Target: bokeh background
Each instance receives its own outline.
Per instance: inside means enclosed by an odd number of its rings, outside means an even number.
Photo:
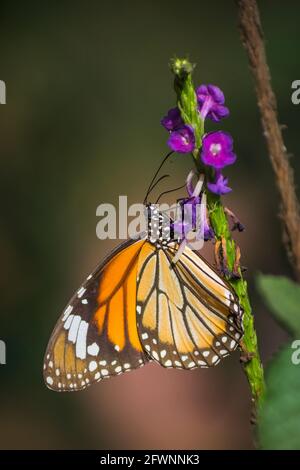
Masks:
[[[58,448],[189,449],[237,449],[252,448],[249,390],[236,353],[212,370],[169,371],[152,364],[140,370],[105,381],[79,394],[58,394],[47,390],[42,381],[43,354],[54,323],[72,293],[95,265],[116,242],[96,239],[96,207],[103,202],[118,203],[118,194],[127,194],[130,203],[142,201],[148,183],[166,151],[166,134],[159,122],[166,110],[175,103],[168,63],[170,56],[187,54],[196,62],[195,83],[216,83],[224,90],[232,116],[221,125],[234,136],[238,163],[227,171],[234,192],[226,197],[226,204],[239,215],[247,229],[237,236],[246,266],[262,357],[265,364],[287,337],[267,312],[256,292],[254,280],[257,272],[292,275],[281,242],[277,193],[261,130],[255,95],[245,53],[240,42],[234,1],[146,1],[28,2],[1,2],[0,78],[7,84],[7,105],[0,105],[1,279],[0,337],[7,344],[7,365],[0,367],[0,447],[12,449]],[[299,77],[299,3],[274,1],[259,1],[266,38],[267,51],[282,123],[287,125],[284,136],[299,181],[299,127],[300,107],[291,104],[291,82]],[[175,156],[166,168],[173,178],[161,184],[161,191],[181,184],[190,168],[190,158]],[[212,246],[205,247],[205,256],[211,258]],[[211,125],[208,129],[216,129],[222,126]]]

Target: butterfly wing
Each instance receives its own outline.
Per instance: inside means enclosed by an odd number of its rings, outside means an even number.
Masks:
[[[93,382],[140,367],[147,361],[137,332],[136,315],[136,285],[137,269],[139,254],[145,242],[144,240],[134,241],[130,240],[119,247],[91,274],[74,295],[58,321],[50,339],[45,356],[44,367],[44,376],[45,382],[50,389],[58,391],[71,391],[83,389]]]
[[[228,283],[222,279],[214,269],[210,267],[204,259],[187,247],[175,265],[171,262],[178,249],[178,244],[172,243],[166,249],[152,250],[148,255],[149,249],[146,244],[142,249],[139,257],[138,270],[139,275],[137,295],[138,327],[143,346],[152,359],[164,366],[186,369],[216,365],[219,361],[237,347],[243,333],[241,320],[242,314],[237,297]]]

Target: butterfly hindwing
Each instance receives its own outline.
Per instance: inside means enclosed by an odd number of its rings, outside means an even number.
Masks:
[[[147,357],[144,353],[137,330],[136,319],[136,282],[138,255],[145,241],[140,240],[135,242],[131,241],[122,245],[91,274],[72,298],[58,322],[51,336],[45,356],[44,369],[44,376],[47,386],[53,390],[64,391],[80,390],[86,388],[90,383],[140,367],[147,361]]]
[[[143,257],[146,247],[141,250],[138,268],[139,277],[137,295],[137,307],[140,313],[138,317],[138,324],[141,341],[145,349],[152,359],[167,367],[190,369],[197,367],[208,367],[216,364],[236,348],[242,335],[241,313],[238,301],[231,287],[197,254],[187,247],[176,264],[171,263],[178,248],[178,244],[172,243],[164,249],[154,250],[145,262]]]

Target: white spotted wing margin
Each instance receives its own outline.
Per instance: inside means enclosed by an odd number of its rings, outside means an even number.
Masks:
[[[238,346],[243,334],[242,321],[242,311],[236,295],[230,285],[200,256],[187,247],[175,265],[172,261],[178,249],[177,243],[170,243],[167,249],[155,250],[141,269],[138,284],[137,304],[140,313],[138,317],[138,328],[142,344],[149,355],[152,359],[165,367],[190,370],[199,367],[206,368],[217,364]]]
[[[134,316],[129,329],[129,308],[128,293],[129,279],[134,277],[133,267],[137,261],[140,250],[144,244],[143,240],[129,240],[119,246],[99,264],[92,274],[90,274],[73,296],[64,310],[55,327],[48,344],[44,360],[44,379],[48,388],[55,391],[75,391],[84,389],[93,383],[143,366],[149,360],[141,347],[137,350],[133,343],[132,322],[136,329],[136,305],[134,305]],[[109,273],[109,269],[119,274],[120,279],[106,304],[101,307],[108,309],[103,318],[102,332],[99,334],[99,312],[101,313],[99,305],[99,293],[104,285],[103,280]],[[114,322],[120,322],[120,329],[124,329],[124,345],[110,339]],[[124,307],[124,311],[115,311],[112,306],[116,304],[115,297],[122,288],[122,300]],[[130,249],[134,254],[125,267],[121,257],[126,257]],[[114,286],[115,280],[112,274],[106,284]],[[116,264],[120,263],[120,270]]]

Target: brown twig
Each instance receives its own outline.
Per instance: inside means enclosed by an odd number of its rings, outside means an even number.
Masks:
[[[299,205],[295,190],[293,171],[289,163],[288,156],[284,143],[281,130],[282,126],[278,123],[276,98],[271,85],[271,81],[269,69],[266,58],[263,34],[258,7],[255,0],[235,0],[238,6],[239,26],[242,40],[247,52],[250,65],[254,78],[259,109],[260,109],[261,119],[270,159],[272,164],[281,200],[281,210],[280,215],[283,225],[283,237],[287,252],[297,278],[300,282],[300,218]]]

